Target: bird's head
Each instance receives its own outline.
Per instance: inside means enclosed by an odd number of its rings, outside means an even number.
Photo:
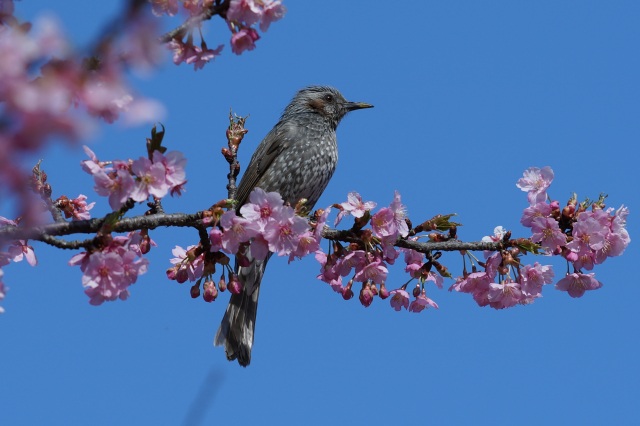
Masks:
[[[330,123],[335,129],[343,117],[349,112],[354,110],[373,107],[373,105],[361,102],[353,102],[347,101],[337,89],[323,86],[312,86],[299,90],[287,108],[285,109],[284,116],[291,114],[318,114]]]

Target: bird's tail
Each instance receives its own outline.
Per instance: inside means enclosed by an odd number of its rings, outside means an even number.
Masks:
[[[252,260],[249,267],[238,267],[238,277],[243,286],[241,294],[232,294],[221,324],[216,334],[214,341],[215,347],[224,345],[228,360],[238,359],[239,364],[246,367],[250,362],[253,342],[260,286],[264,271],[271,254],[264,260]]]

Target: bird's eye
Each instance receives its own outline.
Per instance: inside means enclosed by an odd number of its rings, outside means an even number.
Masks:
[[[334,98],[331,94],[328,94],[324,96],[325,101],[329,102],[333,102]]]

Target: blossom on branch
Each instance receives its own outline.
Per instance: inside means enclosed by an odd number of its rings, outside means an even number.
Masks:
[[[576,298],[582,297],[586,291],[595,290],[602,287],[602,283],[594,278],[594,273],[587,274],[577,273],[568,274],[568,275],[556,283],[556,288],[562,291],[566,291],[571,297]]]
[[[69,262],[70,265],[78,265],[83,273],[82,283],[85,288],[85,293],[90,298],[89,302],[93,305],[99,305],[106,301],[123,300],[127,299],[129,295],[129,286],[136,282],[138,276],[147,272],[148,266],[148,260],[141,257],[140,253],[136,251],[132,244],[136,239],[135,233],[131,233],[128,237],[119,237],[111,239],[110,243],[102,249],[91,252],[84,252],[74,256]]]
[[[522,178],[517,181],[516,186],[523,191],[528,192],[528,199],[531,205],[545,201],[547,196],[546,190],[550,185],[554,177],[553,170],[548,166],[546,166],[541,169],[536,167],[531,167],[525,171]]]

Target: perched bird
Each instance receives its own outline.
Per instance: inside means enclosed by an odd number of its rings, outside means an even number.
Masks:
[[[285,109],[279,121],[258,146],[240,182],[237,193],[237,208],[246,203],[252,190],[257,187],[267,192],[277,191],[282,196],[283,200],[293,206],[302,198],[308,199],[304,207],[311,210],[326,187],[334,172],[338,158],[336,138],[336,129],[342,118],[350,111],[373,107],[366,103],[347,101],[338,90],[330,87],[312,86],[300,90]],[[225,345],[226,356],[230,360],[237,359],[240,365],[246,366],[250,363],[260,285],[270,253],[265,260],[254,260],[248,252],[251,263],[249,267],[238,267],[236,259],[237,276],[243,285],[241,294],[232,294],[221,325],[216,334],[214,342],[216,346]]]

